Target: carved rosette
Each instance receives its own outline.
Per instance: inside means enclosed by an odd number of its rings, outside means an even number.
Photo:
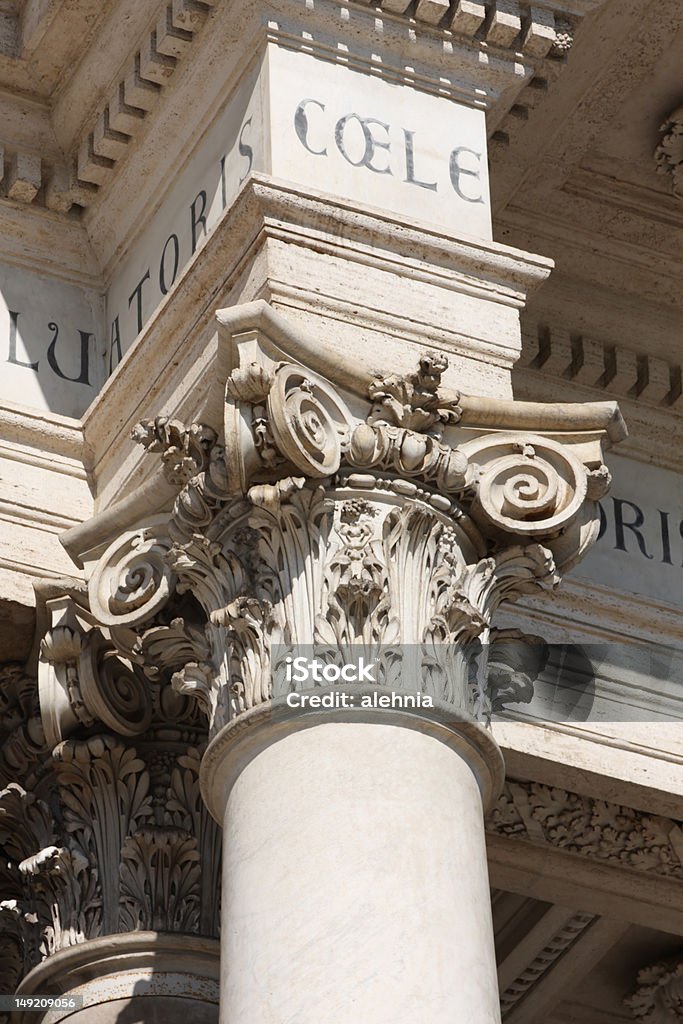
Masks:
[[[211,735],[233,718],[271,699],[275,652],[310,645],[322,646],[342,658],[384,658],[383,682],[400,686],[402,649],[411,646],[421,650],[422,689],[465,716],[487,719],[492,707],[485,666],[493,619],[500,603],[558,583],[558,571],[578,560],[597,535],[596,504],[609,480],[601,460],[599,432],[569,436],[570,444],[538,432],[461,429],[463,397],[440,386],[447,364],[443,355],[425,354],[414,374],[373,378],[367,385],[363,419],[326,380],[294,363],[250,362],[236,369],[227,382],[224,445],[207,427],[146,420],[133,433],[149,451],[161,454],[169,481],[182,483],[170,514],[135,526],[105,549],[90,576],[90,606],[124,656],[151,679],[169,677],[178,692],[195,697],[209,718]],[[500,646],[494,700],[528,699],[534,673],[503,687]]]

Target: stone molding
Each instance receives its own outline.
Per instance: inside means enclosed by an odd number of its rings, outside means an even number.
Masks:
[[[65,992],[83,999],[82,1014],[102,1003],[120,999],[171,996],[190,1001],[181,1003],[189,1017],[198,1003],[207,1003],[217,1007],[219,1000],[220,949],[218,940],[205,937],[140,930],[91,940],[61,950],[38,965],[23,979],[18,989],[18,994],[29,995],[47,992]],[[31,1024],[36,1014],[28,1012],[24,1014],[12,1013],[12,1021],[21,1024]],[[51,1010],[50,1024],[72,1016],[72,1010]]]
[[[634,994],[624,1000],[624,1005],[628,1008],[635,1019],[643,1024],[671,1024],[683,1020],[683,959],[673,958],[645,968],[638,973],[638,986]]]
[[[683,881],[683,826],[678,821],[540,783],[508,780],[497,805],[488,817],[487,829],[490,833],[542,846],[552,847],[581,857],[644,873]]]
[[[333,722],[373,722],[413,730],[437,740],[456,752],[466,762],[475,778],[480,792],[482,807],[488,811],[501,790],[505,775],[504,763],[498,746],[490,731],[483,728],[469,716],[460,715],[445,703],[438,704],[426,714],[395,709],[378,711],[358,709],[336,711],[332,720],[327,710],[307,708],[295,716],[273,715],[271,703],[264,702],[234,717],[214,738],[207,748],[202,761],[200,779],[202,794],[211,814],[220,823],[224,821],[225,800],[239,774],[249,762],[273,743],[292,733]],[[356,691],[364,696],[382,693],[384,687],[359,684]],[[334,693],[334,687],[324,685],[316,691],[320,694]]]
[[[189,51],[194,37],[217,0],[174,0],[163,8],[155,26],[141,41],[126,70],[97,116],[91,129],[76,146],[73,161],[42,168],[41,155],[0,148],[0,176],[5,197],[25,204],[36,203],[56,213],[68,213],[73,206],[87,207],[97,194],[97,188],[109,180],[116,163],[125,155],[128,146],[140,133],[145,118],[158,102],[163,87],[169,83],[179,63]]]

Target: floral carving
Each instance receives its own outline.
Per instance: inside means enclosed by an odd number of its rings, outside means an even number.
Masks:
[[[572,853],[649,873],[683,879],[683,830],[680,823],[663,817],[645,814],[636,810],[538,783],[509,782],[489,818],[489,831],[535,843],[544,843]]]
[[[21,962],[20,977],[38,961],[64,948],[99,936],[137,928],[217,935],[217,909],[220,880],[220,831],[202,804],[198,778],[201,751],[182,741],[178,730],[172,743],[143,741],[141,748],[133,748],[114,736],[102,735],[60,743],[53,755],[54,773],[39,794],[13,782],[0,793],[0,843],[6,863],[3,891],[12,898],[0,906],[0,954]]]
[[[36,678],[29,677],[21,665],[14,663],[7,663],[0,666],[0,788],[13,781],[30,779],[34,772],[38,770],[49,752],[40,715]]]
[[[683,1019],[683,960],[678,958],[655,964],[638,972],[638,988],[633,995],[624,1000],[624,1004],[641,1024],[672,1024]]]
[[[462,413],[457,392],[445,398],[438,394],[442,375],[448,367],[448,360],[444,355],[431,352],[420,357],[418,371],[405,375],[377,376],[369,386],[368,391],[372,406],[368,419],[368,424],[390,424],[438,438],[442,435],[444,426],[458,422]]]
[[[448,360],[440,353],[425,353],[412,374],[378,376],[367,385],[366,407],[352,414],[344,398],[324,378],[293,362],[274,363],[263,353],[235,369],[226,383],[224,448],[211,429],[164,420],[145,421],[134,434],[148,451],[160,453],[179,489],[170,517],[137,527],[106,551],[90,581],[92,612],[108,626],[114,643],[152,679],[171,679],[176,692],[195,697],[209,717],[212,736],[229,719],[271,699],[274,646],[319,645],[348,658],[360,647],[370,656],[399,644],[419,646],[428,689],[463,712],[483,718],[511,695],[530,697],[533,677],[512,676],[497,662],[496,694],[491,695],[486,668],[489,634],[499,604],[558,582],[554,549],[565,565],[594,539],[596,519],[587,503],[607,485],[595,439],[584,438],[576,454],[552,437],[518,431],[465,431],[458,446],[444,440],[446,427],[456,428],[466,405],[489,423],[493,409],[441,387]],[[393,652],[383,682],[397,681],[401,659]],[[178,613],[174,603],[191,594],[195,609]],[[503,416],[515,420],[506,404]]]
[[[181,422],[163,417],[158,417],[152,420],[145,420],[136,425],[131,434],[132,439],[143,446],[148,452],[160,454],[166,478],[173,485],[184,486],[200,472],[207,469],[211,453],[217,441],[217,435],[210,427],[195,423],[186,428]]]

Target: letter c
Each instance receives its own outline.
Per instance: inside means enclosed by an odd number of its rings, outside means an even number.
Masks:
[[[325,112],[325,105],[315,99],[309,98],[301,101],[296,110],[294,118],[294,124],[296,133],[301,143],[307,151],[314,155],[327,155],[327,151],[326,147],[318,150],[312,148],[308,142],[308,137],[309,123],[306,108],[310,103],[318,107],[321,111]]]

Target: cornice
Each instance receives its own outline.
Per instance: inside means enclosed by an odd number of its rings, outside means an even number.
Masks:
[[[29,409],[4,401],[0,405],[0,439],[4,442],[18,444],[28,452],[31,448],[36,448],[36,455],[41,458],[48,452],[62,457],[75,467],[77,475],[85,475],[83,467],[87,457],[82,425],[79,420],[52,413]]]
[[[649,220],[658,221],[670,227],[683,228],[683,209],[676,197],[668,193],[616,179],[606,165],[604,169],[590,165],[575,169],[563,187],[563,191],[570,195],[597,200],[601,204],[623,210],[627,210]],[[612,163],[610,168],[613,173],[617,169]]]
[[[590,228],[576,217],[575,212],[565,210],[561,213],[547,208],[542,210],[530,200],[529,207],[510,204],[496,222],[496,235],[502,239],[513,238],[516,244],[551,253],[556,256],[563,272],[575,274],[592,281],[599,280],[602,286],[643,300],[680,308],[680,278],[683,262],[676,255],[610,236]]]
[[[679,361],[667,361],[645,351],[639,352],[622,345],[569,328],[548,318],[541,321],[536,315],[536,324],[529,314],[523,318],[523,347],[520,363],[528,369],[599,391],[640,402],[680,415],[683,410],[682,373]]]
[[[623,456],[676,472],[683,471],[683,424],[680,399],[671,405],[657,405],[623,394],[616,388],[605,389],[587,385],[554,373],[544,371],[527,365],[513,370],[513,388],[516,395],[532,400],[542,400],[550,387],[554,399],[568,401],[583,401],[594,399],[599,395],[612,398],[618,396],[624,416],[629,425],[629,436],[619,453]],[[662,436],[669,438],[667,446],[662,445]],[[637,372],[633,358],[634,376]],[[622,350],[622,354],[633,355]]]
[[[524,969],[500,994],[501,1012],[503,1020],[510,1014],[514,1007],[524,999],[538,982],[551,971],[558,962],[596,920],[596,915],[578,912],[569,916],[563,925],[551,936],[537,955],[533,957]]]
[[[580,634],[586,642],[598,642],[602,640],[623,641],[625,637],[634,637],[643,642],[669,645],[677,650],[681,650],[680,607],[640,595],[600,585],[577,574],[568,578],[562,591],[556,594],[551,602],[545,602],[542,607],[531,600],[519,603],[515,612],[516,617],[524,614],[525,610],[547,626],[558,630],[558,638],[552,642],[564,642],[569,631],[575,637]]]
[[[656,727],[651,723],[625,723],[612,725],[585,723],[520,722],[510,719],[494,721],[492,731],[503,751],[509,773],[551,787],[564,787],[587,794],[594,800],[619,801],[643,813],[654,813],[679,819],[683,792],[683,755],[677,733],[680,723],[672,722]]]
[[[585,15],[598,7],[602,0],[543,0],[543,4],[514,0],[419,0],[414,7],[403,0],[388,0],[370,10],[363,4],[324,4],[302,10],[276,0],[264,14],[269,19],[265,36],[281,45],[303,49],[326,60],[339,61],[383,77],[487,108],[496,108],[499,100],[508,111],[521,87],[548,63],[551,67],[544,80],[553,77],[571,45],[575,28]],[[195,49],[205,22],[224,18],[224,6],[216,0],[175,0],[162,6],[135,43],[108,88],[103,89],[88,52],[55,103],[55,134],[67,160],[60,159],[58,152],[43,181],[40,163],[22,157],[22,187],[15,186],[15,197],[25,202],[38,202],[60,212],[90,206],[117,175],[133,144],[145,136],[155,111],[175,78],[179,67]],[[95,113],[85,119],[85,132],[70,122],[68,97],[93,91],[101,97]],[[249,2],[238,12],[231,4],[230,19],[254,23],[247,36],[262,22],[264,12]],[[379,45],[383,52],[381,62],[369,55]],[[454,53],[457,57],[449,84],[448,68]],[[393,49],[398,59],[393,71],[390,54]],[[497,124],[504,114],[498,108],[493,121]],[[461,85],[470,76],[475,87]]]

